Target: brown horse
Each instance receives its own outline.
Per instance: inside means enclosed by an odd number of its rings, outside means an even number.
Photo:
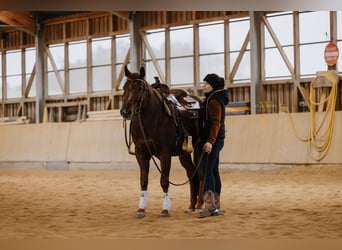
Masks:
[[[186,110],[182,111],[181,119],[175,119],[175,115],[172,115],[165,104],[164,96],[162,91],[158,91],[145,81],[145,71],[142,66],[139,73],[131,73],[125,66],[125,75],[127,79],[124,85],[123,101],[120,113],[125,120],[130,120],[130,134],[134,143],[135,147],[134,153],[140,168],[140,182],[141,190],[139,203],[139,207],[136,214],[137,218],[144,218],[148,202],[148,177],[150,166],[150,160],[152,159],[161,173],[160,182],[163,192],[163,208],[160,217],[170,217],[169,211],[171,207],[171,201],[168,191],[170,182],[169,178],[172,156],[178,156],[180,161],[186,172],[190,185],[190,202],[189,211],[195,211],[198,198],[201,200],[199,193],[200,177],[199,179],[196,166],[199,160],[199,155],[196,143],[199,141],[197,119],[191,118]],[[194,163],[191,154],[182,148],[183,142],[187,135],[192,136],[194,152]],[[160,169],[154,158],[154,156],[158,158],[160,162]]]

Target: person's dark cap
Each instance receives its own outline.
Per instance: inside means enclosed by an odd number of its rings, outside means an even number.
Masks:
[[[224,79],[220,77],[216,74],[212,73],[213,74],[207,74],[203,80],[204,81],[205,81],[211,85],[213,89],[223,89],[224,87]]]

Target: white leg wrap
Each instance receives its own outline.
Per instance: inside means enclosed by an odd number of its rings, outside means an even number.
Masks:
[[[170,197],[168,193],[163,193],[163,210],[170,210],[171,208],[171,201]]]
[[[146,209],[148,204],[148,195],[147,191],[141,191],[140,195],[139,204],[139,208],[144,209]]]

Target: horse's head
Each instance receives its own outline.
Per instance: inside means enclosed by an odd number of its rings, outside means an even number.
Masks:
[[[142,66],[139,73],[131,73],[125,65],[125,75],[127,79],[123,87],[122,106],[120,110],[121,116],[125,119],[130,119],[136,114],[140,112],[141,104],[142,106],[142,101],[148,89],[147,83],[144,79],[145,75],[145,70]]]

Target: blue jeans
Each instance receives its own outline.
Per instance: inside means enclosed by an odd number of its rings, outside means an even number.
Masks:
[[[220,195],[221,191],[221,180],[219,172],[219,155],[224,145],[224,139],[217,139],[215,143],[212,147],[212,150],[210,154],[204,152],[200,163],[201,169],[204,179],[204,190],[202,191],[206,192],[207,190],[211,190]]]

